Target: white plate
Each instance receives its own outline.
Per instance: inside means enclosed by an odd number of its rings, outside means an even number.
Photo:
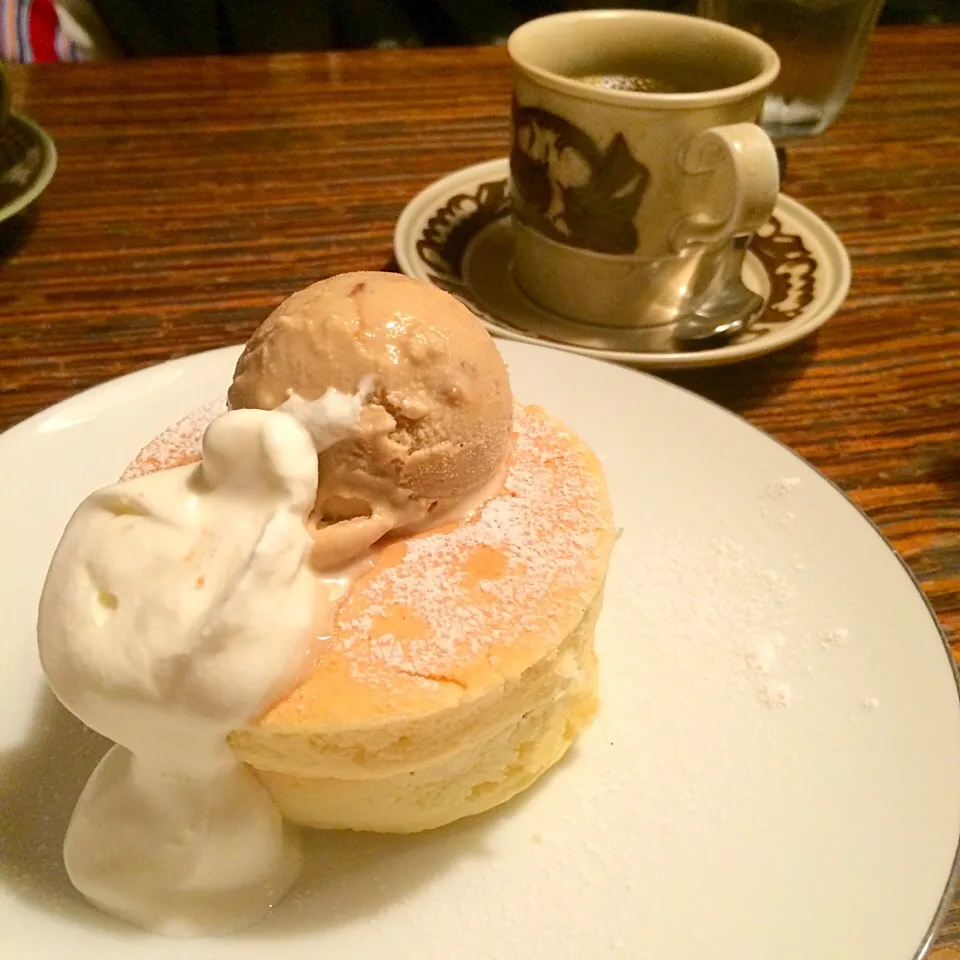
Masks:
[[[394,236],[394,252],[401,271],[450,291],[478,314],[488,330],[504,338],[542,344],[583,355],[651,369],[679,369],[714,366],[746,360],[781,349],[813,333],[833,315],[846,297],[850,283],[850,263],[844,246],[829,226],[804,206],[781,193],[771,219],[754,238],[744,263],[743,282],[768,300],[764,313],[746,331],[722,346],[706,349],[677,351],[668,326],[652,333],[645,350],[621,350],[559,343],[565,321],[532,303],[514,282],[512,267],[513,246],[509,220],[508,161],[503,158],[461,169],[431,184],[409,203],[398,220]],[[557,330],[556,339],[545,337],[543,330]]]
[[[104,745],[61,710],[46,691],[35,653],[34,612],[48,559],[72,507],[94,487],[113,480],[141,445],[168,424],[224,390],[238,353],[235,347],[170,363],[101,386],[40,414],[0,437],[0,577],[5,627],[0,668],[0,944],[5,958],[238,960],[395,957],[399,960],[597,960],[604,957],[665,960],[833,960],[910,960],[926,941],[948,886],[960,831],[960,706],[951,659],[921,593],[887,543],[838,491],[785,448],[723,410],[655,378],[560,352],[501,342],[519,399],[540,402],[584,435],[604,462],[623,535],[616,547],[597,641],[602,671],[602,712],[567,761],[521,798],[491,815],[416,837],[315,834],[306,875],[291,897],[255,928],[227,939],[172,943],[101,916],[69,888],[58,850],[72,804]]]

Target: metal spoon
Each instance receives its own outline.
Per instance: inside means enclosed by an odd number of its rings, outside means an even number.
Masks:
[[[677,318],[673,332],[674,339],[684,345],[693,347],[706,345],[710,341],[721,338],[727,339],[744,330],[761,312],[765,304],[765,299],[747,288],[742,279],[742,267],[750,236],[744,235],[735,238],[728,254],[724,258],[719,272],[707,293],[692,311]]]

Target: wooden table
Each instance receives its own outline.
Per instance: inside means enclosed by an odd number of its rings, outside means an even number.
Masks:
[[[14,69],[15,108],[30,114],[53,134],[60,151],[60,171],[32,214],[0,228],[0,429],[96,382],[173,357],[242,340],[285,294],[340,270],[390,268],[392,227],[405,202],[434,178],[473,162],[506,154],[510,72],[502,49],[445,51],[311,54],[261,58],[64,65]],[[736,411],[795,449],[835,482],[875,521],[915,571],[960,654],[960,137],[960,27],[881,29],[873,39],[860,82],[838,123],[820,139],[791,148],[785,190],[828,220],[849,248],[855,277],[847,303],[816,337],[767,358],[674,379]],[[956,902],[931,957],[960,959],[960,901]]]

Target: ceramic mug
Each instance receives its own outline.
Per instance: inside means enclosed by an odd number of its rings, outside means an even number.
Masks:
[[[628,348],[642,345],[645,332],[671,323],[701,298],[722,267],[722,256],[736,237],[756,231],[771,215],[780,185],[774,145],[757,124],[766,91],[779,72],[776,52],[759,38],[724,24],[682,15],[636,10],[595,10],[557,14],[530,21],[511,34],[507,46],[515,67],[510,189],[514,231],[514,277],[525,295],[561,321],[548,335],[573,342]]]

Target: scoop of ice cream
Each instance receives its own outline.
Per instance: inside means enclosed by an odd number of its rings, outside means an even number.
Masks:
[[[426,283],[397,274],[362,272],[340,275],[315,284],[289,297],[267,318],[248,343],[238,363],[228,397],[230,406],[273,409],[295,397],[313,401],[331,388],[350,395],[359,391],[366,397],[355,432],[320,455],[318,491],[314,519],[320,529],[337,522],[340,537],[352,538],[348,554],[361,542],[371,543],[388,531],[411,528],[441,514],[490,483],[503,468],[512,426],[512,398],[506,368],[490,336],[472,313],[452,296]]]

